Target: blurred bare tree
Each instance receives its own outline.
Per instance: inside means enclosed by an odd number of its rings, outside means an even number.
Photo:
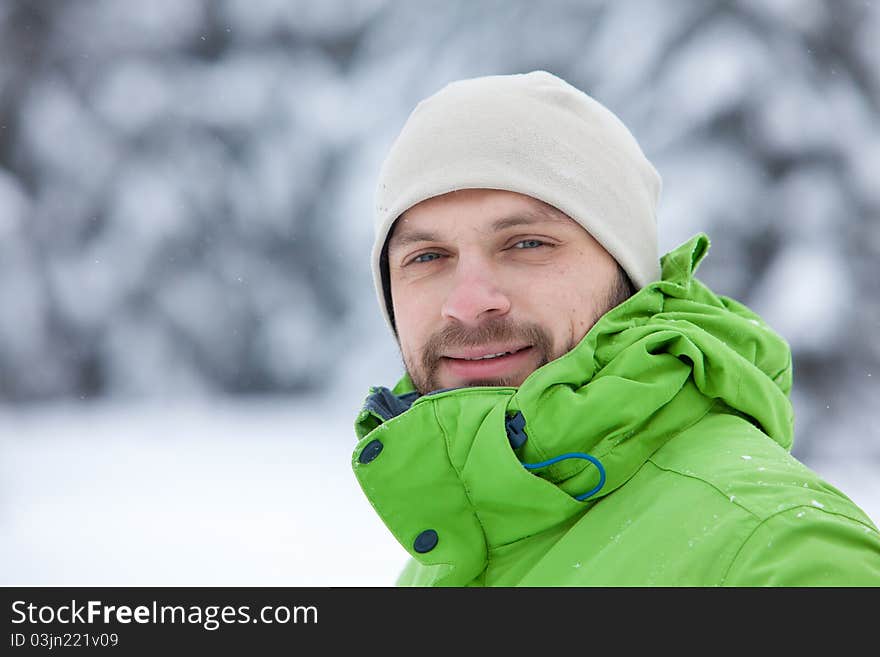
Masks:
[[[665,180],[659,230],[664,251],[703,229],[714,243],[699,275],[717,291],[748,303],[791,342],[795,361],[796,449],[803,457],[846,442],[868,457],[880,458],[880,442],[869,405],[880,396],[880,288],[880,129],[879,7],[875,2],[803,0],[691,0],[415,2],[372,0],[328,2],[165,0],[143,4],[90,0],[74,3],[23,0],[0,2],[0,398],[12,402],[63,397],[317,390],[348,373],[346,356],[387,338],[374,307],[368,268],[373,182],[385,151],[416,102],[455,78],[549,69],[607,104],[630,127]]]

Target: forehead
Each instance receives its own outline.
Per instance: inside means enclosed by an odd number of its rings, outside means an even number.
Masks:
[[[447,234],[467,229],[482,231],[498,231],[515,226],[539,223],[554,223],[560,225],[580,226],[560,210],[542,201],[522,194],[500,190],[460,190],[425,200],[408,209],[395,223],[389,238],[389,246],[434,239],[442,234]]]

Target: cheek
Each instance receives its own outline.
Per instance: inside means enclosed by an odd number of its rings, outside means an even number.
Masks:
[[[535,324],[548,334],[552,341],[554,351],[567,341],[567,335],[569,328],[569,320],[574,304],[574,298],[551,281],[532,277],[519,282],[515,288],[515,293],[510,296],[512,319],[517,324]]]
[[[428,294],[410,294],[408,290],[393,297],[395,321],[401,346],[405,354],[420,350],[432,329],[436,329],[438,312]]]
[[[558,281],[573,281],[583,273],[566,267],[544,281],[531,280],[528,284],[522,284],[520,299],[523,309],[527,309],[522,318],[535,322],[551,333],[556,349],[562,348],[580,339],[592,325],[595,303],[593,296],[588,286],[560,285]]]

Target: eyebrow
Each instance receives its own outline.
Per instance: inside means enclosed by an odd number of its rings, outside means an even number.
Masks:
[[[492,223],[490,229],[495,233],[512,227],[549,222],[561,222],[566,220],[567,216],[555,211],[539,207],[538,207],[505,217],[500,218]],[[438,235],[430,231],[420,230],[412,230],[399,233],[394,233],[389,241],[389,250],[420,242],[443,241]]]

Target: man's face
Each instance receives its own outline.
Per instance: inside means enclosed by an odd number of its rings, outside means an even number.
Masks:
[[[532,371],[574,348],[600,316],[620,301],[618,263],[585,229],[559,210],[528,196],[508,191],[476,189],[457,191],[423,201],[409,209],[398,220],[388,243],[388,263],[395,320],[404,364],[417,389],[423,394],[437,389],[480,385],[519,386]]]

